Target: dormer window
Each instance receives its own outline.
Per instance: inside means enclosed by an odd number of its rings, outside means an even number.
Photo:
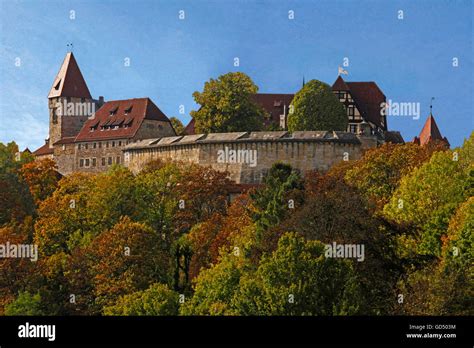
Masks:
[[[134,105],[130,105],[126,110],[125,108],[125,115],[127,115],[131,113],[133,106]]]
[[[60,78],[54,87],[55,90],[59,90],[61,81],[61,80]]]
[[[110,116],[112,116],[116,115],[118,110],[118,106],[116,107],[111,110],[110,111]]]

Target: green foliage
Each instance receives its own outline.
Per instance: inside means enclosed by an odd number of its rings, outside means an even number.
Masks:
[[[43,315],[43,311],[41,309],[41,297],[38,293],[33,295],[27,292],[20,292],[17,298],[12,302],[6,306],[5,311],[5,315],[12,316],[26,316]]]
[[[351,265],[348,261],[326,258],[324,254],[324,247],[321,243],[314,241],[307,242],[295,233],[286,234],[280,239],[277,250],[270,255],[263,257],[257,270],[253,272],[246,259],[233,253],[223,255],[221,262],[209,269],[201,272],[197,279],[193,298],[182,307],[182,314],[190,315],[333,315],[354,314],[358,312],[359,304],[362,300],[356,278]]]
[[[317,241],[306,241],[294,233],[289,233],[282,236],[279,241],[277,250],[273,252],[271,256],[263,256],[256,274],[247,274],[240,280],[240,289],[233,299],[233,305],[240,314],[253,315],[349,315],[358,313],[360,304],[363,300],[355,273],[349,261],[324,257],[324,245]]]
[[[447,228],[449,218],[459,204],[465,200],[470,193],[469,189],[466,185],[470,178],[474,159],[474,133],[470,139],[466,140],[463,147],[450,151],[434,153],[430,160],[420,167],[415,169],[401,180],[400,185],[394,193],[390,201],[384,208],[384,213],[386,217],[397,223],[411,225],[418,229],[422,234],[419,251],[425,254],[440,255],[441,249],[441,238]]]
[[[301,178],[298,172],[293,170],[291,166],[283,163],[274,163],[269,172],[263,181],[264,187],[258,190],[250,195],[253,201],[254,210],[251,213],[253,220],[257,223],[258,234],[272,226],[277,225],[289,210],[288,194],[293,190],[302,189],[303,186]]]
[[[176,117],[170,117],[169,119],[175,131],[176,135],[182,135],[184,131],[185,128],[182,122]]]
[[[398,186],[402,177],[408,174],[414,169],[421,165],[430,158],[433,152],[445,149],[442,145],[420,146],[414,143],[398,144],[385,143],[382,146],[368,150],[361,159],[357,161],[353,164],[352,168],[348,170],[345,176],[346,181],[352,185],[358,188],[363,195],[380,209],[389,201],[393,193]]]
[[[295,94],[292,103],[293,112],[290,112],[288,119],[288,129],[290,132],[299,131],[310,131],[314,130],[329,131],[346,131],[347,127],[347,116],[344,107],[339,101],[332,91],[330,86],[318,80],[311,80],[303,86],[301,90]]]
[[[212,133],[225,132],[254,131],[262,129],[264,118],[264,110],[251,99],[251,95],[257,93],[258,89],[251,79],[245,73],[238,72],[222,75],[205,83],[203,92],[193,92],[194,101],[202,106],[196,111],[191,111],[191,115],[195,121],[195,125],[196,133]]]
[[[231,303],[232,299],[238,288],[239,282],[245,267],[246,260],[232,254],[224,254],[220,262],[209,269],[201,271],[196,281],[193,297],[184,304],[181,308],[181,314],[186,315],[233,315],[237,314],[232,308]]]
[[[120,297],[114,306],[105,307],[103,311],[105,315],[138,316],[149,316],[178,315],[178,294],[170,289],[165,285],[157,283],[150,286],[148,289]]]
[[[27,215],[31,216],[35,214],[34,203],[33,198],[30,192],[27,184],[22,178],[20,174],[20,170],[23,165],[32,161],[33,157],[29,154],[24,152],[18,158],[19,150],[17,144],[12,141],[6,145],[0,142],[0,226],[12,221],[21,222]]]

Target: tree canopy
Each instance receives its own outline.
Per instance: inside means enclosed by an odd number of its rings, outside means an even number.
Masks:
[[[211,79],[205,83],[202,93],[197,91],[193,93],[193,97],[200,107],[197,111],[191,111],[191,116],[194,117],[196,133],[210,133],[227,132],[250,131],[256,131],[263,128],[264,118],[265,111],[251,99],[251,95],[257,93],[258,89],[249,76],[240,72],[232,72],[220,76],[216,79]]]
[[[304,85],[301,90],[296,93],[293,99],[288,117],[288,129],[290,132],[299,131],[346,131],[347,127],[347,116],[344,107],[339,101],[332,91],[330,86],[318,80],[311,80]]]

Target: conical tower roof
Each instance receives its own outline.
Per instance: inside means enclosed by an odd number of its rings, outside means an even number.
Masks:
[[[58,73],[55,79],[52,87],[48,95],[48,98],[65,97],[72,97],[92,99],[91,95],[74,56],[72,52],[68,52]]]

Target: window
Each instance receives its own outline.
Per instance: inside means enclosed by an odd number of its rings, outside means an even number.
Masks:
[[[88,143],[85,144],[85,149],[88,149]]]
[[[57,124],[58,122],[57,112],[56,109],[53,109],[52,112],[52,120],[53,124]]]
[[[109,146],[109,142],[107,140],[106,144],[106,148],[110,147]]]
[[[116,159],[116,163],[119,164],[120,164],[120,156],[117,156]]]
[[[71,97],[67,97],[66,99],[68,103],[71,102]]]
[[[122,141],[119,141],[118,144],[119,147],[122,146]]]
[[[84,166],[84,161],[85,160],[81,159],[79,161],[79,166],[82,167]]]
[[[99,148],[103,147],[102,146],[102,142],[99,142]]]
[[[106,165],[106,160],[104,156],[102,159],[101,157],[101,165],[104,166]]]
[[[81,99],[81,103],[84,103],[85,102],[85,98],[83,96]]]
[[[354,116],[354,106],[348,106],[347,112],[348,116]]]
[[[89,159],[85,159],[85,167],[89,167],[90,164],[90,160]]]
[[[95,167],[96,167],[96,158],[92,158],[92,166]]]
[[[132,104],[131,106],[126,109],[125,110],[125,115],[129,114],[132,110],[133,106]]]
[[[112,141],[112,147],[115,147],[115,141]]]
[[[357,125],[355,124],[350,124],[349,127],[349,132],[353,133],[357,133]]]
[[[94,150],[97,146],[97,145],[94,141],[93,146]]]
[[[112,116],[116,115],[118,108],[118,106],[110,110],[110,116]]]
[[[78,148],[80,151],[81,147],[81,144],[78,144]]]
[[[108,165],[112,165],[112,157],[108,157]]]
[[[65,150],[66,148],[65,144],[62,145],[62,150]]]

